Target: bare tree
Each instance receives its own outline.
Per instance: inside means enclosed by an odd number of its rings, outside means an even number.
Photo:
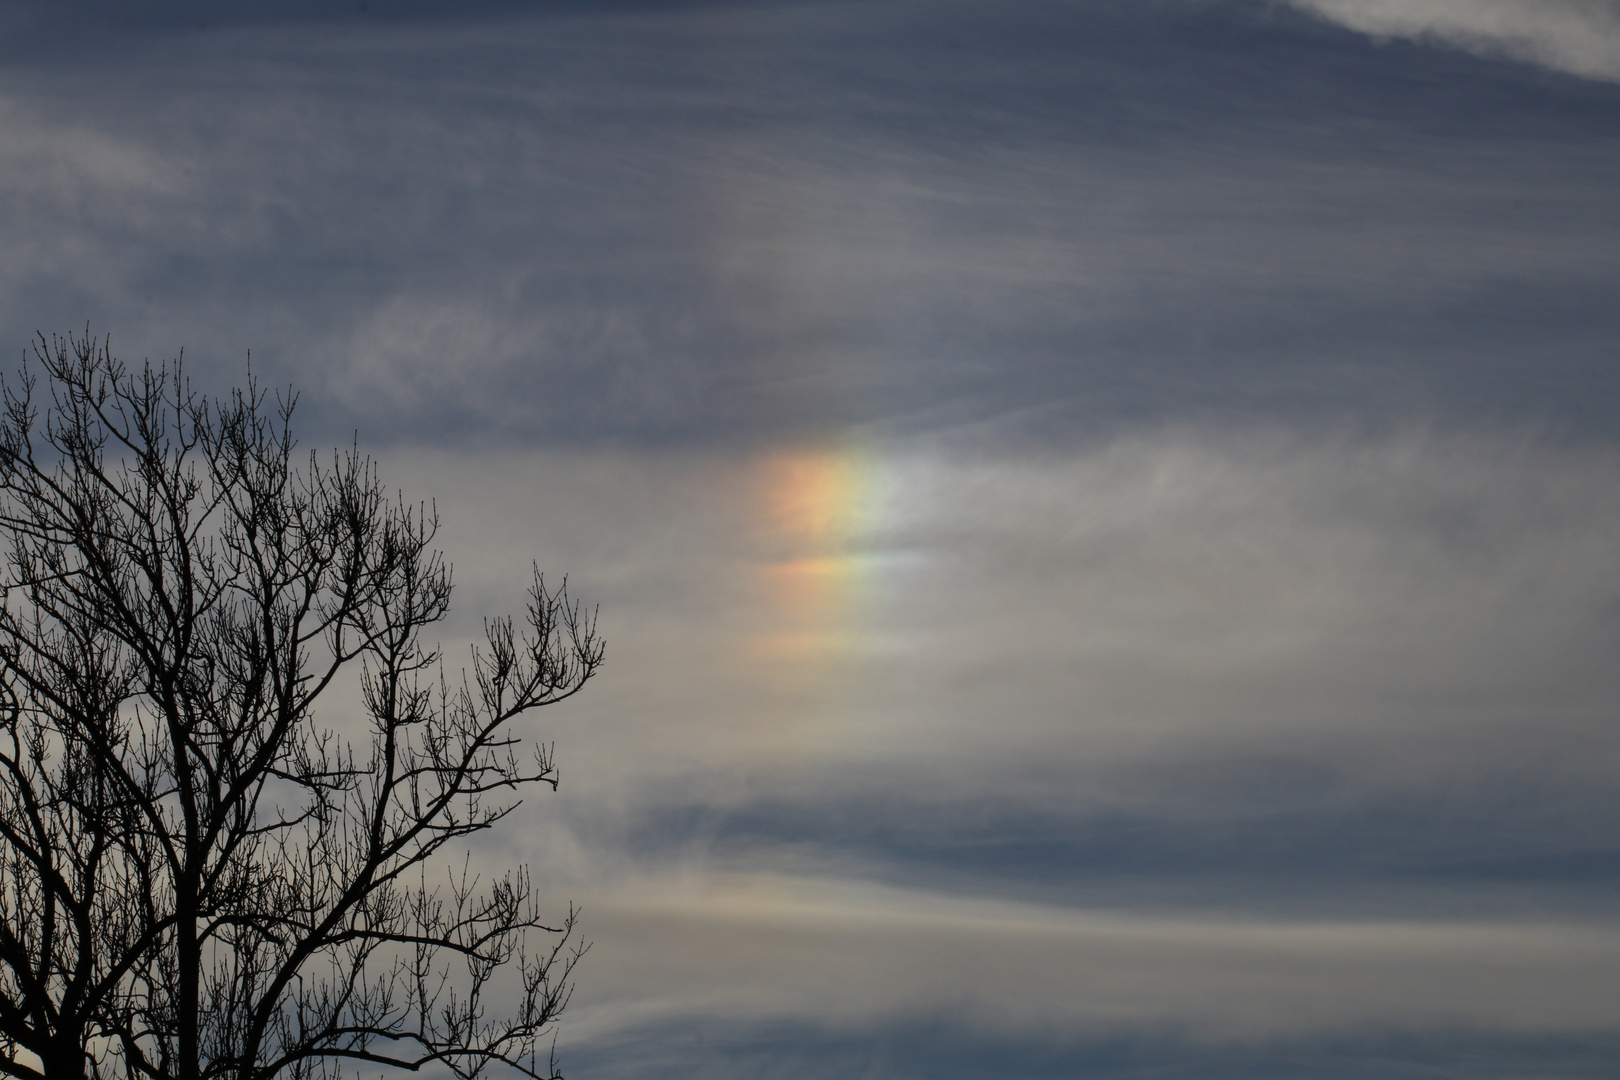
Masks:
[[[253,384],[218,401],[193,393],[177,364],[129,369],[91,337],[39,340],[20,380],[5,384],[0,412],[0,529],[8,557],[0,593],[0,1071],[23,1080],[251,1080],[331,1078],[365,1067],[439,1068],[469,1079],[497,1063],[532,1078],[556,1076],[554,1060],[536,1051],[566,1003],[577,957],[573,912],[548,926],[525,869],[485,882],[448,856],[511,812],[523,787],[558,782],[550,750],[522,742],[512,727],[519,715],[576,694],[603,662],[593,618],[535,574],[525,621],[491,620],[468,673],[451,676],[422,634],[447,614],[452,574],[432,544],[438,521],[432,509],[388,498],[372,463],[355,452],[299,457],[289,430],[292,397],[271,399]],[[316,708],[349,691],[348,721],[323,721]]]

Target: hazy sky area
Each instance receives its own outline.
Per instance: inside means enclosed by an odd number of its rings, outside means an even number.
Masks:
[[[1101,1078],[1258,1080],[1614,1077],[1620,1039],[1620,2],[1605,0],[1186,0],[508,3],[40,2],[0,5],[0,341],[18,361],[35,331],[108,333],[124,360],[185,358],[194,381],[216,391],[246,378],[298,387],[304,445],[361,444],[409,498],[436,499],[459,591],[445,642],[454,659],[485,616],[519,609],[532,560],[599,608],[609,659],[598,684],[532,724],[562,761],[561,792],[534,795],[478,860],[529,862],[560,909],[574,899],[593,941],[557,1046],[570,1080]]]

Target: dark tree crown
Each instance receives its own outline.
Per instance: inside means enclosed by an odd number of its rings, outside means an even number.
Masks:
[[[193,393],[178,364],[128,369],[89,335],[37,341],[32,360],[0,399],[0,961],[0,1071],[20,1080],[328,1080],[364,1067],[442,1068],[467,1079],[496,1064],[536,1079],[556,1076],[554,1061],[537,1053],[570,995],[570,974],[581,953],[571,910],[553,926],[542,919],[526,869],[483,882],[465,868],[446,876],[451,854],[512,811],[526,785],[558,783],[551,751],[518,738],[515,718],[578,692],[603,662],[593,617],[535,573],[524,620],[492,620],[467,672],[451,676],[422,633],[447,615],[451,570],[434,548],[436,510],[388,497],[372,462],[355,451],[299,456],[290,431],[293,395],[270,397],[254,383],[219,400]],[[340,723],[322,720],[318,707],[359,686]]]

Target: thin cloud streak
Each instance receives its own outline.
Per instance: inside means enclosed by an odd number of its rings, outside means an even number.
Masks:
[[[1048,1038],[1095,1032],[1158,1031],[1214,1041],[1270,1040],[1362,1032],[1477,1028],[1516,1035],[1608,1031],[1616,1025],[1609,1004],[1620,991],[1620,933],[1614,926],[1467,922],[1300,923],[1159,917],[964,900],[848,882],[752,877],[686,882],[659,879],[589,902],[598,935],[595,984],[583,990],[568,1038],[581,1043],[610,1040],[625,1029],[677,1019],[719,1025],[801,1020],[834,1030],[945,1015],[967,1030]]]

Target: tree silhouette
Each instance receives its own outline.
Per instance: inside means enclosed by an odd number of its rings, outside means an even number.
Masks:
[[[366,1066],[443,1069],[466,1078],[500,1063],[532,1078],[556,1076],[555,1062],[537,1051],[568,999],[577,945],[573,912],[547,926],[525,869],[486,882],[449,858],[462,842],[502,820],[526,785],[558,783],[549,748],[530,749],[512,730],[519,715],[574,695],[598,669],[604,653],[591,617],[536,573],[523,622],[491,620],[468,673],[448,674],[422,632],[447,615],[452,575],[433,545],[436,512],[388,498],[371,461],[354,451],[300,458],[290,432],[293,397],[271,399],[253,383],[217,401],[192,392],[178,364],[128,369],[92,337],[38,339],[32,364],[4,387],[0,421],[0,529],[7,559],[0,595],[0,1071],[23,1080],[249,1080],[333,1078]]]

